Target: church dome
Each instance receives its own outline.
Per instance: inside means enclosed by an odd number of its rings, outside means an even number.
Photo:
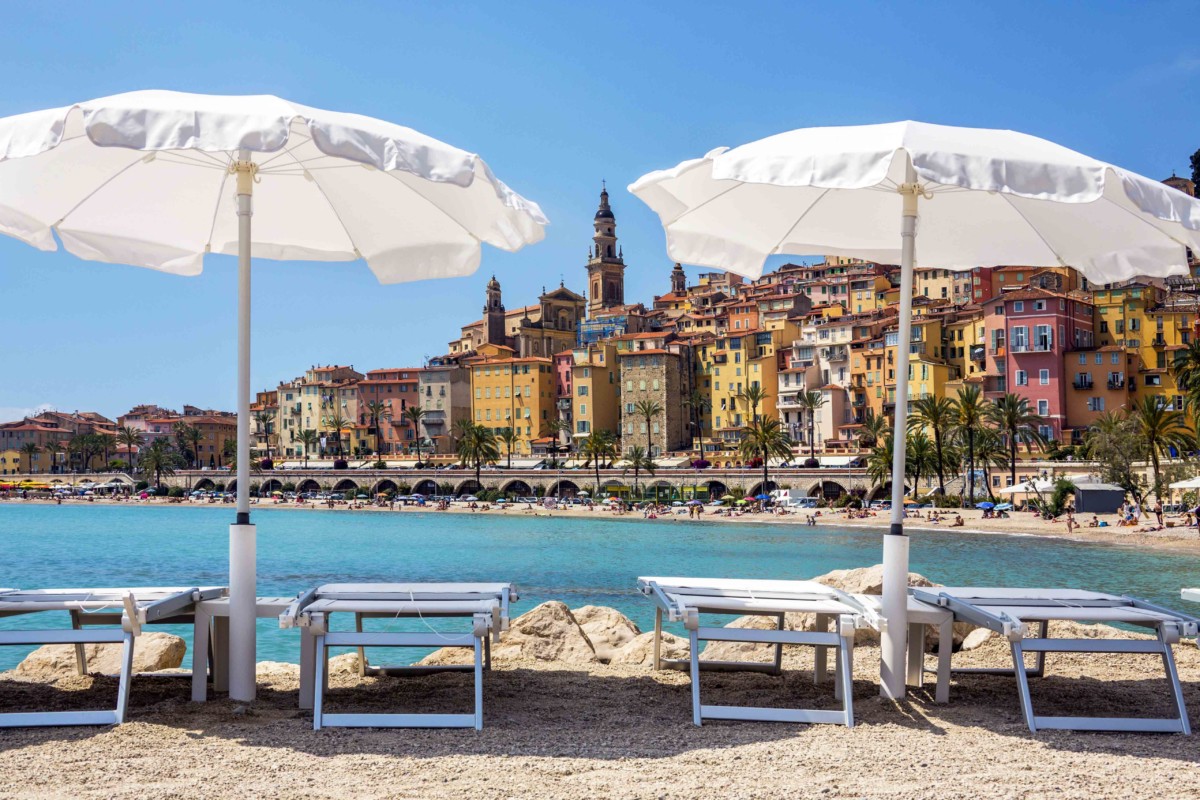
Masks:
[[[487,285],[487,290],[500,290],[500,285],[498,281],[494,275],[493,275]]]

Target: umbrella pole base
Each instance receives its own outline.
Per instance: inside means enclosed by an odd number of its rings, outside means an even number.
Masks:
[[[230,526],[229,672],[229,692],[232,699],[245,702],[254,700],[256,692],[256,626],[257,622],[256,603],[256,526],[252,524],[235,524]]]

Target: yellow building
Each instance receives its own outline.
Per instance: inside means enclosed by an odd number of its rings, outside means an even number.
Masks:
[[[753,331],[749,332],[732,332],[716,339],[712,345],[701,347],[701,375],[709,380],[708,390],[711,394],[711,405],[708,412],[713,437],[731,446],[740,440],[742,428],[751,422],[755,412],[760,417],[777,418],[778,352],[784,345],[783,331]],[[752,387],[759,387],[767,392],[767,397],[752,411],[745,392]]]
[[[608,431],[615,434],[619,431],[620,376],[616,345],[606,342],[599,342],[572,350],[572,381],[573,395],[571,399],[574,425],[573,435],[576,439],[585,438],[595,431]]]
[[[882,275],[869,274],[858,276],[851,276],[849,286],[849,312],[855,314],[870,313],[885,307],[887,296],[892,287],[889,280]]]
[[[914,295],[934,299],[941,299],[952,301],[954,296],[955,273],[947,269],[925,268],[914,269],[913,278]]]
[[[972,312],[962,312],[943,323],[944,345],[944,358],[951,367],[952,379],[955,375],[965,378],[982,376],[985,368],[985,347],[986,337],[982,309],[977,309]]]
[[[553,362],[548,358],[537,357],[515,358],[512,348],[484,343],[477,351],[478,355],[470,360],[471,375],[472,417],[476,423],[492,429],[496,433],[511,427],[518,437],[513,454],[531,455],[531,441],[547,435],[547,427],[551,419],[557,417],[554,407],[556,398]]]
[[[13,449],[0,451],[0,475],[7,475],[24,474],[30,472],[27,456],[19,450]]]

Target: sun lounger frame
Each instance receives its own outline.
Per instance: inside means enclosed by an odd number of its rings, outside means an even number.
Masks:
[[[686,667],[690,671],[694,726],[701,726],[706,719],[854,725],[852,672],[855,629],[867,626],[874,613],[844,592],[812,582],[642,577],[638,581],[638,590],[656,603],[654,650],[654,669]],[[781,674],[783,645],[804,645],[816,648],[814,684],[826,680],[826,653],[832,648],[835,654],[834,697],[842,701],[842,710],[778,708],[703,704],[701,700],[700,671],[755,671]],[[774,645],[774,662],[732,662],[699,660],[701,641],[723,641]],[[682,622],[688,631],[690,650],[687,662],[661,658],[661,635],[663,611],[671,622]],[[700,626],[699,614],[712,614],[768,616],[778,621],[776,630]],[[812,632],[783,630],[786,612],[815,613],[818,630]],[[838,620],[834,631],[824,630],[832,617]]]
[[[381,584],[330,584],[314,588],[298,596],[279,617],[281,627],[303,627],[301,675],[301,707],[312,707],[314,731],[327,727],[466,728],[483,729],[483,670],[491,668],[490,643],[509,627],[509,604],[519,599],[514,586],[504,583],[437,583]],[[357,647],[361,675],[415,675],[467,670],[473,672],[474,712],[457,714],[329,713],[324,710],[324,696],[328,690],[328,660],[330,647]],[[366,664],[364,647],[460,647],[473,650],[472,665],[370,667]],[[362,620],[373,618],[471,618],[472,630],[464,633],[363,631]],[[330,631],[328,618],[334,613],[354,613],[355,631]]]
[[[1078,590],[1056,589],[1007,589],[968,587],[910,589],[916,600],[951,610],[957,620],[993,630],[1009,640],[1013,662],[1011,669],[973,671],[1015,675],[1023,714],[1031,733],[1046,729],[1061,730],[1192,733],[1171,646],[1185,636],[1196,637],[1200,620],[1137,598]],[[1045,654],[1054,652],[1160,655],[1176,711],[1175,718],[1123,717],[1044,716],[1034,714],[1028,679],[1045,675]],[[1050,638],[1048,628],[1050,620],[1089,620],[1131,624],[1154,629],[1156,640],[1092,639]],[[1024,653],[1036,653],[1037,665],[1032,671],[1025,664]],[[1029,637],[1029,626],[1023,615],[1039,623],[1037,636]],[[1030,613],[1022,615],[1021,609],[1028,609]]]
[[[0,630],[0,646],[19,645],[70,644],[74,647],[77,674],[86,675],[85,644],[118,643],[122,645],[116,706],[110,710],[19,712],[0,713],[0,727],[24,727],[122,724],[127,716],[130,686],[133,675],[133,655],[135,641],[143,626],[153,624],[194,624],[193,614],[197,603],[225,595],[226,587],[143,587],[131,588],[0,590],[0,617],[55,611],[68,611],[71,619],[71,629]],[[203,667],[194,660],[194,671],[204,676]],[[120,629],[96,627],[102,625],[119,625]]]

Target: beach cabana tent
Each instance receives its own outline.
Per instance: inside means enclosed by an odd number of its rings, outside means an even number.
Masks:
[[[0,119],[0,231],[45,251],[64,248],[84,260],[129,264],[180,275],[199,275],[207,253],[238,256],[237,506],[230,536],[230,696],[244,702],[255,698],[255,636],[256,538],[249,512],[251,258],[327,261],[364,261],[381,283],[467,275],[478,269],[483,242],[511,252],[541,239],[546,221],[538,206],[510,190],[479,157],[405,127],[358,115],[316,109],[271,96],[221,96],[143,90]]]
[[[998,264],[1072,266],[1096,283],[1188,273],[1187,250],[1200,248],[1200,202],[1159,182],[1097,160],[1042,139],[1013,131],[953,127],[908,121],[886,124],[798,129],[733,148],[717,148],[700,157],[642,177],[628,188],[660,215],[671,261],[731,271],[752,278],[761,277],[771,256],[827,254],[901,265],[897,350],[910,353],[914,266],[959,270]],[[884,537],[883,616],[889,621],[882,637],[881,687],[888,697],[904,696],[908,542],[904,534],[903,483],[893,483],[891,527]],[[894,474],[904,475],[906,413],[895,413]],[[896,396],[908,398],[908,369],[896,370]]]
[[[1007,495],[1018,494],[1026,494],[1053,491],[1054,485],[1052,481],[1038,479],[1029,481],[1022,482],[996,490],[996,494],[1003,494]]]
[[[1075,512],[1080,513],[1115,513],[1125,500],[1126,492],[1124,488],[1111,484],[1087,482],[1077,484],[1075,491]]]

